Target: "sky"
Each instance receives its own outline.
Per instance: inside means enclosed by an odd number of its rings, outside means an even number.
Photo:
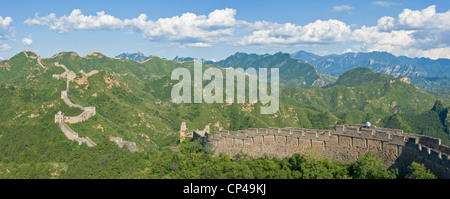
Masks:
[[[125,52],[133,53],[137,52],[172,59],[176,56],[202,58],[209,60],[221,60],[237,52],[254,53],[260,54],[281,52],[292,53],[302,50],[321,55],[357,52],[385,51],[398,56],[438,58],[450,58],[450,1],[446,0],[365,1],[347,0],[323,0],[315,1],[287,0],[265,1],[247,0],[243,1],[229,0],[197,0],[193,1],[179,0],[151,1],[110,1],[92,0],[62,1],[0,0],[0,59],[8,59],[23,50],[32,50],[42,57],[50,57],[61,51],[73,51],[82,56],[96,50],[111,58]]]

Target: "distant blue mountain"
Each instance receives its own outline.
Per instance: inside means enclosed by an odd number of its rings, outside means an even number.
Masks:
[[[137,53],[123,53],[119,55],[116,56],[116,58],[121,58],[128,59],[140,62],[145,61],[147,59],[152,57],[151,55],[147,57],[142,53],[138,51]]]
[[[377,72],[381,72],[387,74],[400,76],[417,77],[450,77],[450,59],[440,59],[434,60],[427,58],[411,58],[403,56],[398,56],[398,57],[386,52],[375,52],[362,53],[364,52],[356,53],[347,53],[340,55],[335,55],[335,54],[323,56],[316,55],[305,51],[299,51],[290,55],[294,58],[302,60],[315,66],[319,72],[335,76],[338,76],[345,72],[358,67],[368,67]]]
[[[410,78],[413,83],[422,88],[434,91],[450,93],[450,59],[440,59],[434,60],[427,58],[411,58],[404,56],[395,56],[386,52],[373,52],[347,53],[340,55],[331,54],[333,55],[320,56],[306,51],[300,51],[291,54],[292,57],[314,65],[319,72],[334,76],[338,76],[347,71],[360,67],[368,67],[375,71],[391,75],[402,76],[406,76]]]
[[[180,57],[176,56],[173,60],[179,62],[189,61],[193,61],[195,59],[191,57]]]

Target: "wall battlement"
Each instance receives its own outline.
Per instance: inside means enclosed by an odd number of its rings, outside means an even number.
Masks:
[[[290,156],[296,153],[303,154],[312,154],[319,158],[326,158],[335,162],[335,160],[353,162],[357,161],[359,157],[369,152],[378,157],[382,158],[387,168],[398,168],[401,174],[405,174],[412,161],[423,163],[436,175],[441,178],[450,178],[450,147],[441,144],[441,140],[436,138],[414,134],[404,133],[403,130],[382,128],[367,127],[359,124],[354,124],[350,125],[337,125],[334,130],[324,130],[297,128],[290,127],[284,128],[253,128],[245,130],[235,131],[224,131],[212,133],[206,132],[198,133],[194,130],[193,135],[194,140],[199,139],[204,145],[209,144],[213,149],[215,155],[223,153],[233,156],[242,152],[252,156],[264,156],[264,155],[284,157]]]

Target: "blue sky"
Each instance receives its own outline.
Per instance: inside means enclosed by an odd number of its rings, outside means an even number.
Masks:
[[[243,1],[226,0],[182,1],[25,1],[0,0],[0,59],[8,59],[24,49],[33,50],[42,57],[49,57],[61,51],[74,51],[82,56],[95,50],[112,57],[124,52],[142,52],[147,55],[156,55],[170,59],[176,56],[187,56],[220,60],[236,52],[259,53],[274,53],[280,51],[289,53],[304,50],[323,55],[332,53],[339,54],[346,52],[386,51],[394,54],[413,57],[450,58],[450,1],[349,1],[296,1],[292,0],[262,1],[247,0]]]

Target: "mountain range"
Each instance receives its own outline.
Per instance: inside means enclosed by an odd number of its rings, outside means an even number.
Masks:
[[[137,154],[131,155],[127,149],[118,147],[114,142],[110,141],[110,137],[119,137],[135,143],[139,151],[165,150],[178,144],[181,123],[185,121],[188,131],[203,129],[209,124],[212,132],[224,130],[243,130],[249,128],[284,127],[288,126],[295,127],[323,129],[331,129],[337,124],[362,123],[370,120],[374,125],[382,127],[398,127],[412,132],[441,138],[443,143],[448,145],[449,109],[450,99],[429,93],[416,86],[405,76],[398,77],[373,71],[370,67],[360,67],[344,72],[336,79],[317,71],[313,65],[293,58],[285,53],[266,54],[262,55],[237,53],[224,60],[217,62],[205,62],[204,69],[214,67],[222,70],[226,67],[256,67],[280,67],[280,104],[278,112],[272,115],[260,115],[262,103],[228,104],[209,103],[191,104],[176,104],[171,102],[171,88],[179,81],[171,80],[171,72],[177,68],[185,68],[193,73],[192,61],[181,62],[152,57],[143,62],[139,62],[124,58],[110,58],[96,51],[82,57],[74,52],[60,52],[49,58],[43,58],[31,51],[22,51],[8,60],[0,61],[0,159],[4,164],[0,166],[0,177],[12,168],[24,176],[28,176],[30,165],[39,170],[45,169],[53,171],[56,165],[66,165],[69,169],[63,175],[68,178],[119,177],[130,171],[137,162],[148,161],[148,156]],[[61,97],[61,91],[66,90],[67,80],[58,78],[67,71],[61,65],[74,73],[74,79],[69,82],[70,92],[69,99],[76,105],[96,107],[96,115],[83,122],[67,125],[82,137],[88,137],[98,145],[91,148],[68,139],[55,122],[55,114],[61,111],[67,115],[78,115],[83,112],[77,108],[69,107]],[[87,76],[85,72],[95,71],[95,75]]]
[[[331,55],[321,56],[305,51],[299,51],[291,54],[293,58],[302,60],[315,66],[319,72],[334,76],[338,76],[347,71],[359,67],[368,67],[377,72],[398,76],[406,76],[410,78],[413,83],[422,88],[433,91],[450,93],[450,59],[440,59],[434,60],[427,58],[411,58],[403,56],[395,56],[386,52],[367,52],[353,53],[351,52],[340,55],[333,54]]]
[[[280,83],[290,86],[307,87],[315,86],[316,87],[322,87],[334,82],[337,78],[318,72],[313,65],[304,62],[293,58],[287,53],[278,52],[272,55],[268,54],[261,55],[242,53],[236,53],[223,60],[216,62],[210,61],[206,61],[205,64],[211,64],[223,67],[224,68],[230,67],[237,68],[242,68],[245,70],[249,68],[268,68],[266,69],[275,68],[279,68]]]
[[[179,62],[189,61],[193,61],[195,59],[191,57],[180,57],[176,56],[173,60]]]
[[[315,66],[319,72],[329,74],[334,76],[338,76],[344,72],[357,67],[369,67],[374,71],[392,75],[400,76],[417,77],[421,76],[426,77],[450,77],[450,59],[440,59],[434,60],[427,58],[411,58],[404,56],[398,56],[398,57],[386,52],[364,52],[354,53],[350,52],[340,55],[335,55],[335,54],[323,56],[316,55],[305,51],[300,51],[291,54],[293,58],[296,58],[302,60]]]
[[[368,67],[377,72],[383,73],[396,76],[405,76],[409,77],[410,81],[421,88],[441,95],[450,96],[450,59],[411,58],[404,56],[395,56],[386,52],[366,52],[354,53],[350,52],[339,55],[334,54],[322,56],[312,53],[300,50],[287,56],[287,53],[277,53],[273,55],[266,54],[262,55],[239,53],[230,56],[224,60],[218,61],[206,61],[205,64],[214,64],[223,67],[240,67],[245,69],[251,67],[256,68],[266,66],[282,68],[280,76],[283,83],[292,86],[308,87],[311,86],[325,86],[335,81],[337,76],[349,70],[360,67]],[[123,53],[115,58],[126,58],[137,61],[143,61],[152,56],[146,57],[141,53]],[[176,56],[173,60],[180,62],[187,61],[191,61],[195,58],[189,57],[180,57]],[[295,79],[296,75],[309,77]]]
[[[138,51],[137,53],[123,53],[119,55],[115,56],[115,58],[123,58],[133,60],[135,61],[142,62],[152,57],[151,55],[147,57],[148,56],[146,56],[142,53]]]

